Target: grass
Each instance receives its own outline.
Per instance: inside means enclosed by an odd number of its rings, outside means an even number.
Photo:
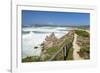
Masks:
[[[79,54],[79,55],[85,59],[90,59],[90,48],[88,47],[83,47],[85,48],[81,48]]]
[[[43,61],[48,61],[51,57],[51,55],[47,54]]]
[[[40,61],[40,57],[38,56],[27,56],[27,57],[22,59],[22,62],[36,62]]]
[[[90,51],[89,47],[83,47],[85,48],[81,48],[80,51],[83,52],[89,52]]]
[[[58,51],[58,48],[56,47],[52,47],[47,49],[47,53],[51,55]]]
[[[49,60],[58,50],[58,48],[56,47],[50,47],[52,48],[48,48],[46,51],[48,52],[46,52],[47,54],[45,58],[45,60]]]
[[[85,59],[89,59],[90,57],[90,46],[89,48],[90,44],[90,42],[89,44],[90,40],[89,37],[90,39],[90,34],[84,30],[75,30],[75,32],[78,36],[79,37],[78,40],[78,44],[79,42],[81,49],[80,47],[79,55]]]
[[[47,55],[46,54],[45,60],[47,60],[51,58],[55,53],[65,45],[67,44],[67,46],[68,46],[70,50],[69,49],[68,52],[68,59],[70,60],[74,59],[72,58],[73,50],[71,47],[72,47],[73,37],[72,36],[70,37],[64,37],[64,42],[61,42],[60,45],[59,45],[55,47],[48,48],[46,51]],[[64,57],[62,52],[60,52],[56,57],[54,60],[64,60]],[[72,49],[70,49],[70,48],[71,48]]]
[[[57,60],[59,61],[64,60],[64,57],[62,52],[58,54],[54,60],[54,61]]]
[[[90,36],[89,33],[83,30],[75,30],[75,33],[80,36],[85,37],[89,37]]]
[[[70,48],[68,52],[67,60],[73,60],[73,48]]]

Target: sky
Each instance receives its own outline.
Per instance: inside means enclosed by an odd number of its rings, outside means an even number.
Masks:
[[[41,24],[55,25],[90,25],[90,14],[88,13],[81,13],[77,12],[79,13],[73,12],[58,12],[44,11],[38,11],[26,10],[22,10],[22,25],[27,25],[34,24],[32,25],[36,24],[40,24],[43,25]]]

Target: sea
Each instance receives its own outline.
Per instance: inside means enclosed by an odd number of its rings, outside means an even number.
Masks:
[[[69,27],[52,27],[46,26],[48,27],[44,26],[42,27],[22,27],[22,58],[24,58],[28,56],[40,56],[42,52],[42,48],[41,45],[43,42],[44,41],[45,41],[46,36],[48,36],[52,33],[56,34],[55,35],[58,39],[62,37],[63,36],[68,33],[71,28]]]

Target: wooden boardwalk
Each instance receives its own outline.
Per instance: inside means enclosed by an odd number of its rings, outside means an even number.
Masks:
[[[64,58],[62,59],[66,60],[68,53],[69,50],[72,46],[73,41],[74,37],[74,32],[69,32],[69,33],[61,38],[63,40],[59,42],[60,45],[56,47],[59,47],[59,50],[48,60],[50,61],[54,60],[61,52],[63,52],[63,56]]]

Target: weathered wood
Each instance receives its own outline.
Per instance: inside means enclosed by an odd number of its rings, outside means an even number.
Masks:
[[[63,50],[64,60],[66,60],[67,56],[67,50],[68,52],[67,48],[68,49],[66,45],[64,48],[63,46]]]
[[[70,48],[72,47],[72,42],[73,42],[73,35],[74,33],[67,34],[67,37],[65,36],[63,38],[65,38],[65,39],[62,40],[62,42],[60,41],[61,43],[60,43],[60,47],[59,48],[61,48],[49,60],[49,61],[54,60],[58,56],[59,53],[61,53],[63,51],[64,60],[66,60],[67,59],[68,52]],[[66,38],[71,40],[71,41],[66,42]],[[68,36],[68,35],[71,35],[71,36]],[[68,38],[67,37],[68,37]]]
[[[67,49],[70,49],[72,47],[70,46],[67,47],[68,43],[67,45],[65,45],[58,50],[49,60],[50,61],[54,60],[57,56],[57,55],[63,51],[64,59],[65,60],[66,60],[68,51]]]
[[[49,60],[50,61],[54,59],[55,59],[56,56],[61,52],[62,52],[62,50],[63,48],[59,49]]]

